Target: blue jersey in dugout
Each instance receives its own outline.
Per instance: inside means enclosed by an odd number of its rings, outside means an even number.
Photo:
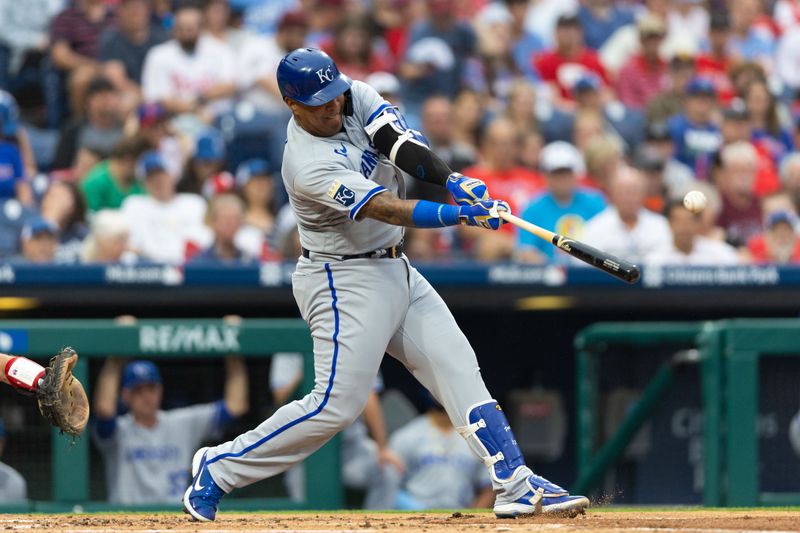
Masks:
[[[25,177],[20,151],[16,145],[5,141],[0,141],[0,199],[11,198],[16,197],[16,184]]]
[[[522,212],[521,218],[532,223],[560,234],[578,239],[586,222],[605,208],[606,203],[602,194],[593,190],[578,188],[575,193],[571,202],[567,204],[559,204],[549,192],[536,197],[531,202]],[[568,262],[568,255],[555,253],[555,248],[543,240],[525,231],[518,231],[518,243],[520,248],[533,247],[552,261],[561,262],[558,258],[563,258],[563,262]]]

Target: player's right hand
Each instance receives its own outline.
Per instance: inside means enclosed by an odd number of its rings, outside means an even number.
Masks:
[[[509,205],[505,201],[499,200],[485,200],[477,202],[473,205],[463,206],[459,207],[459,217],[461,224],[482,227],[487,229],[496,230],[500,228],[506,221],[499,216],[499,211],[511,212]]]
[[[490,199],[486,185],[483,181],[454,172],[447,178],[446,187],[451,194],[454,200],[458,205],[463,206],[473,205],[480,201],[488,201]]]

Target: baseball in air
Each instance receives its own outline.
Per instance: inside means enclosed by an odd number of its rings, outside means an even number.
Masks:
[[[699,213],[703,211],[707,204],[707,197],[700,191],[694,190],[687,193],[684,198],[683,201],[684,206],[692,213]]]

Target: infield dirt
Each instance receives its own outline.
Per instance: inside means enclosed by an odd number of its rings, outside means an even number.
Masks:
[[[120,514],[26,515],[0,515],[0,530],[33,532],[44,531],[60,531],[72,533],[95,533],[115,531],[138,531],[151,533],[197,531],[209,533],[217,533],[238,531],[272,533],[319,533],[338,532],[365,533],[399,531],[404,533],[471,532],[513,532],[552,531],[557,533],[664,532],[687,532],[706,533],[714,531],[733,533],[800,531],[800,511],[753,510],[739,511],[711,510],[632,510],[618,511],[603,509],[573,518],[546,516],[527,517],[514,520],[497,520],[490,512],[430,513],[418,512],[408,513],[320,512],[292,513],[221,513],[214,523],[190,522],[184,514],[150,514],[142,513]]]

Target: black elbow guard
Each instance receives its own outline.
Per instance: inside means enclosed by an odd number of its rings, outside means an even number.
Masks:
[[[401,169],[418,179],[443,186],[452,171],[447,164],[417,138],[413,130],[407,130],[399,133],[391,124],[386,124],[376,131],[372,138],[375,147]]]

